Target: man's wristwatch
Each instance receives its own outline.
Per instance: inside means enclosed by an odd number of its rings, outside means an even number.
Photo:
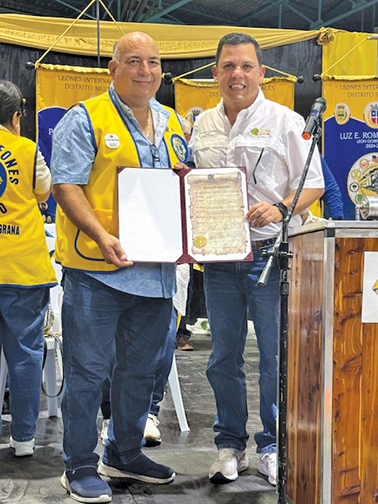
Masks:
[[[277,207],[281,213],[283,217],[282,220],[286,218],[288,214],[288,210],[289,211],[286,205],[282,202],[278,202],[278,203],[273,204],[273,206]]]

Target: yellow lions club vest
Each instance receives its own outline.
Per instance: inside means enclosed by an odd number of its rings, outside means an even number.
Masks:
[[[97,150],[96,156],[87,185],[83,186],[83,190],[97,218],[107,232],[118,237],[117,166],[137,167],[141,166],[137,145],[124,122],[117,111],[108,93],[97,96],[79,104],[85,108],[89,116],[90,124]],[[57,237],[55,254],[57,262],[67,267],[90,271],[112,271],[118,269],[114,265],[106,263],[96,242],[76,227],[57,205],[56,222]],[[172,167],[179,161],[185,161],[186,149],[181,125],[175,112],[171,109],[164,107],[171,113],[164,136],[164,140]]]
[[[35,173],[34,169],[37,151],[35,143],[28,139],[15,135],[9,131],[0,130],[0,286],[31,287],[56,285],[57,282],[47,247],[43,219],[33,192]]]

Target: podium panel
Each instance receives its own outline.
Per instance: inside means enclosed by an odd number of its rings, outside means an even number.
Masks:
[[[361,323],[363,289],[364,251],[378,251],[378,221],[328,221],[305,226],[290,237],[290,250],[294,253],[289,276],[290,285],[288,347],[287,459],[287,475],[286,498],[289,504],[373,504],[378,502],[378,323]]]

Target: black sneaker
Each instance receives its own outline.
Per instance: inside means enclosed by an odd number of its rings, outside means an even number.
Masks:
[[[111,478],[129,478],[149,483],[164,484],[173,481],[176,475],[172,469],[162,464],[155,463],[142,453],[136,459],[129,463],[115,466],[109,466],[102,461],[99,466],[98,471],[102,476],[107,476]]]
[[[107,503],[112,501],[112,491],[106,482],[101,479],[95,467],[84,467],[73,471],[65,471],[61,478],[61,484],[67,491],[71,498],[79,502],[88,503]]]

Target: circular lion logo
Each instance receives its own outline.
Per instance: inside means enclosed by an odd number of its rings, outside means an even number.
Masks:
[[[171,140],[172,147],[179,160],[184,163],[187,159],[188,155],[188,148],[186,143],[183,139],[183,138],[176,134],[172,135]]]
[[[2,163],[0,163],[0,197],[4,194],[7,184],[7,173]]]

